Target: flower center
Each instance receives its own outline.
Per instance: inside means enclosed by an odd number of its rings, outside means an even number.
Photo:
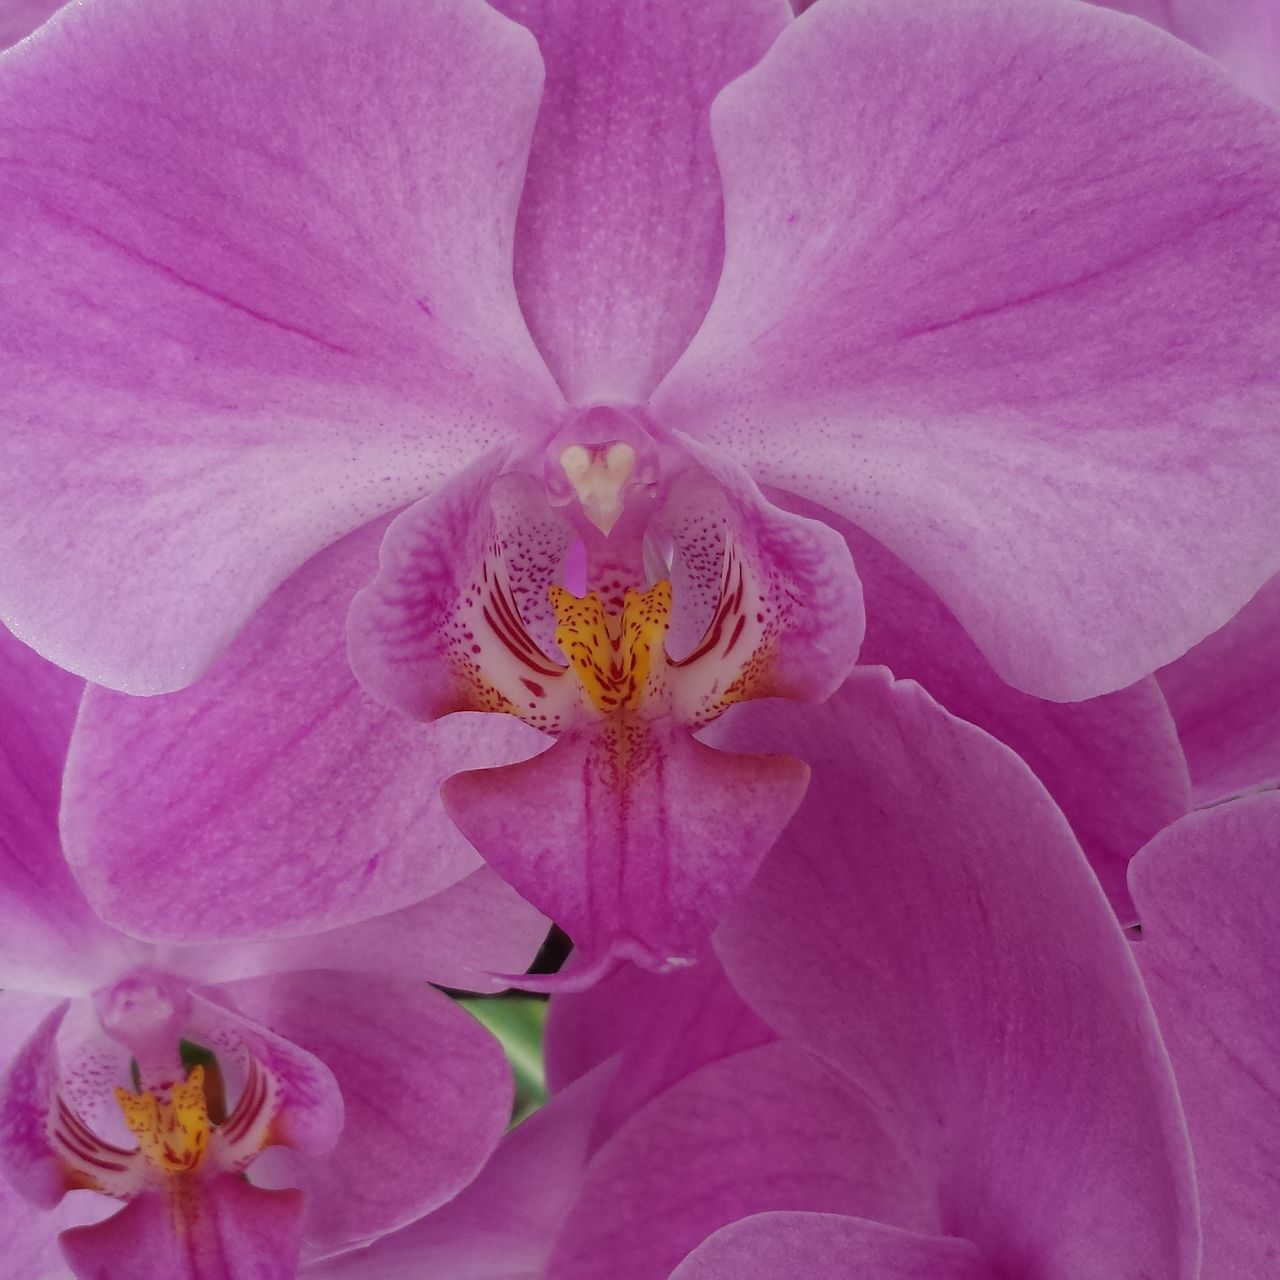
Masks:
[[[162,1101],[153,1090],[135,1094],[117,1086],[115,1095],[128,1127],[137,1139],[140,1152],[153,1167],[166,1174],[190,1173],[199,1168],[208,1150],[211,1128],[205,1091],[205,1073],[202,1065],[196,1065],[186,1080],[172,1086],[170,1100]]]
[[[612,530],[623,510],[623,489],[635,466],[636,452],[633,446],[625,441],[617,440],[601,445],[571,444],[560,453],[560,464],[578,499],[587,518],[607,537]]]
[[[643,593],[627,589],[621,612],[609,612],[595,591],[580,599],[554,582],[548,590],[557,621],[555,637],[596,708],[605,713],[638,708],[657,673],[652,665],[655,651],[661,656],[672,607],[672,584],[664,578]]]

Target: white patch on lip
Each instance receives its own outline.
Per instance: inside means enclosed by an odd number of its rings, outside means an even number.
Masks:
[[[625,441],[613,441],[601,452],[595,452],[580,444],[569,445],[560,453],[559,462],[575,492],[588,519],[607,536],[615,525],[622,511],[622,488],[633,471],[636,460],[636,450]]]

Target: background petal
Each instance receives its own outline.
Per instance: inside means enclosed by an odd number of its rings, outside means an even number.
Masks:
[[[709,104],[723,86],[758,60],[790,17],[785,0],[664,0],[638,5],[625,0],[500,0],[496,7],[537,35],[547,73],[517,225],[515,284],[532,332],[568,398],[577,405],[598,401],[642,403],[697,329],[714,292],[723,254],[723,218],[720,183],[709,130]]]
[[[1172,711],[1191,773],[1196,801],[1203,806],[1248,790],[1280,783],[1280,621],[1280,577],[1271,579],[1226,625],[1158,673],[1159,682]]]
[[[1196,1273],[1197,1236],[1190,1156],[1168,1063],[1127,944],[1062,816],[1020,759],[982,731],[945,713],[912,682],[891,683],[882,670],[862,669],[828,704],[799,717],[785,704],[755,707],[722,731],[735,746],[772,744],[810,760],[814,777],[805,802],[716,941],[729,978],[767,1024],[833,1063],[876,1111],[906,1157],[933,1179],[940,1220],[929,1229],[974,1240],[995,1269],[1061,1280],[1087,1275],[1190,1277]]]
[[[307,1248],[314,1253],[326,1253],[399,1227],[450,1199],[474,1177],[498,1143],[510,1115],[513,1089],[510,1070],[499,1043],[459,1006],[421,982],[332,971],[313,971],[238,981],[215,989],[219,999],[319,1058],[333,1071],[342,1092],[346,1120],[336,1146],[325,1158],[303,1159],[288,1151],[272,1152],[269,1164],[273,1183],[296,1185],[305,1192]]]
[[[1278,567],[1273,496],[1279,480],[1280,369],[1274,359],[1280,312],[1280,121],[1227,84],[1220,71],[1148,26],[1089,6],[1018,0],[947,0],[929,5],[817,3],[715,104],[714,132],[726,193],[727,252],[721,284],[704,326],[651,402],[655,419],[733,451],[760,479],[815,499],[855,521],[905,560],[943,598],[1002,677],[1039,696],[1078,699],[1128,685],[1223,624]]]
[[[845,1216],[774,1212],[755,1216],[721,1229],[700,1246],[674,1272],[670,1280],[787,1280],[801,1274],[808,1280],[999,1280],[971,1243],[950,1237],[924,1236]]]
[[[270,590],[319,548],[368,519],[407,502],[491,442],[558,404],[558,396],[520,318],[510,271],[516,210],[542,77],[533,39],[476,0],[287,0],[266,7],[253,0],[103,0],[77,5],[7,57],[0,99],[1,350],[6,370],[0,555],[8,567],[2,617],[28,642],[95,681],[141,693],[175,689],[195,678]]]
[[[375,704],[356,683],[345,656],[345,614],[354,591],[374,573],[380,524],[366,526],[315,557],[283,585],[209,672],[191,689],[144,700],[93,688],[85,701],[70,757],[63,814],[63,844],[86,894],[105,918],[134,934],[183,942],[239,937],[251,940],[321,930],[407,906],[453,883],[479,866],[480,859],[447,818],[438,796],[439,781],[460,767],[520,758],[512,746],[533,733],[510,717],[458,716],[436,726],[418,726]]]
[[[1280,1005],[1280,974],[1274,952],[1280,924],[1280,795],[1271,793],[1230,803],[1184,819],[1157,837],[1132,863],[1131,880],[1142,923],[1141,942],[1134,948],[1153,1000],[1174,1067],[1195,1155],[1204,1231],[1204,1280],[1267,1275],[1280,1263],[1280,1033],[1274,1013]]]

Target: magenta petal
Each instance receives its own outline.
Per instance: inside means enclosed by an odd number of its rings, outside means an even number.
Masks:
[[[1077,703],[1057,703],[1022,694],[999,678],[939,598],[904,564],[859,530],[840,522],[851,546],[868,603],[868,628],[860,660],[886,665],[900,678],[915,678],[950,711],[987,731],[1021,755],[1063,810],[1121,920],[1135,918],[1126,883],[1127,861],[1157,832],[1190,809],[1190,789],[1182,747],[1160,687],[1150,677],[1126,689]]]
[[[616,958],[659,969],[690,960],[699,952],[725,909],[739,894],[803,797],[808,771],[796,761],[778,757],[726,754],[697,743],[683,726],[637,720],[601,723],[564,734],[547,751],[521,764],[454,775],[441,790],[450,815],[496,871],[573,938],[575,949],[574,977],[585,983]]]
[[[596,0],[588,5],[565,5],[552,0],[499,0],[497,8],[535,33],[548,71],[517,223],[515,283],[533,334],[571,402],[642,403],[691,338],[713,296],[723,254],[722,196],[709,125],[709,104],[723,86],[758,60],[790,17],[784,0],[659,0],[639,6],[627,0]]]
[[[396,1233],[381,1238],[367,1249],[330,1259],[307,1269],[307,1280],[425,1280],[426,1276],[450,1280],[532,1280],[546,1276],[545,1265],[557,1226],[577,1190],[589,1153],[589,1141],[610,1070],[605,1066],[576,1082],[508,1134],[477,1178],[447,1205]]]
[[[778,1208],[867,1215],[926,1230],[936,1227],[936,1207],[899,1149],[856,1089],[813,1057],[788,1044],[771,1044],[710,1064],[664,1092],[617,1131],[592,1160],[580,1194],[563,1226],[547,1274],[559,1280],[665,1280],[674,1266],[712,1231],[753,1213]]]
[[[789,1280],[802,1275],[807,1280],[975,1280],[1000,1280],[971,1243],[957,1239],[904,1232],[882,1224],[838,1215],[774,1212],[751,1217],[719,1230],[694,1251],[672,1274],[671,1280]]]
[[[91,1192],[76,1192],[64,1199],[56,1209],[33,1213],[30,1204],[16,1194],[0,1176],[0,1238],[4,1247],[4,1263],[15,1280],[71,1280],[72,1275],[59,1246],[58,1235],[67,1228],[91,1223],[120,1208],[117,1202]]]
[[[436,792],[440,781],[460,766],[520,758],[510,744],[537,735],[509,717],[457,717],[436,727],[413,724],[371,702],[353,678],[345,655],[345,617],[350,598],[374,571],[380,525],[369,525],[319,554],[281,587],[210,671],[191,689],[142,700],[94,688],[85,700],[68,767],[63,820],[64,848],[87,895],[104,918],[136,935],[186,942],[233,937],[253,939],[330,927],[402,908],[453,883],[480,865],[476,854],[447,819]]]
[[[548,1084],[555,1094],[617,1054],[592,1143],[597,1145],[644,1104],[703,1065],[771,1041],[775,1037],[732,988],[713,952],[691,967],[668,974],[654,974],[626,964],[585,991],[559,994],[550,1000],[544,1045]]]
[[[762,479],[819,501],[860,524],[906,561],[942,597],[1003,677],[1040,696],[1083,698],[1130,684],[1226,621],[1278,566],[1272,506],[1280,478],[1280,367],[1273,356],[1280,297],[1280,131],[1273,116],[1237,93],[1211,65],[1147,26],[1085,5],[979,0],[923,4],[817,4],[781,36],[760,64],[721,93],[713,125],[726,194],[727,251],[722,281],[704,326],[651,402],[655,419],[731,451]]]
[[[66,1232],[61,1238],[62,1248],[78,1280],[293,1280],[296,1274],[302,1223],[302,1197],[295,1191],[264,1191],[225,1173],[197,1181],[182,1198],[172,1198],[157,1189],[142,1193],[107,1221]]]
[[[276,1175],[303,1189],[307,1198],[307,1249],[322,1253],[357,1243],[397,1227],[437,1207],[470,1182],[497,1144],[510,1114],[513,1088],[510,1069],[498,1042],[459,1006],[420,982],[325,970],[240,981],[216,989],[220,999],[311,1053],[333,1071],[342,1093],[346,1119],[338,1143],[324,1159],[302,1159],[280,1152],[273,1162]]]
[[[1280,795],[1268,792],[1187,817],[1156,838],[1132,863],[1131,883],[1142,921],[1142,939],[1135,949],[1156,1008],[1175,1071],[1194,1150],[1204,1230],[1204,1280],[1226,1280],[1272,1274],[1280,1257],[1280,1040],[1275,1013],[1280,1004],[1280,971],[1276,964],[1276,941],[1280,928]]]
[[[1158,673],[1159,683],[1170,705],[1190,770],[1197,803],[1207,805],[1241,792],[1280,783],[1280,599],[1280,579],[1272,578],[1230,622]]]
[[[64,760],[84,682],[49,664],[0,627],[0,987],[21,990],[44,990],[62,994],[85,993],[100,983],[104,968],[124,965],[139,947],[104,926],[90,910],[66,863],[59,841],[58,816]]]
[[[125,0],[75,8],[7,57],[0,99],[0,224],[6,463],[0,481],[0,557],[6,565],[5,617],[21,636],[91,679],[135,692],[169,691],[195,679],[268,592],[314,552],[348,530],[415,497],[490,443],[560,404],[558,395],[522,323],[511,277],[513,228],[542,76],[533,38],[474,0],[336,0],[319,8],[310,1]]]
[[[0,50],[10,47],[34,31],[62,6],[63,0],[1,0],[0,5]]]
[[[944,712],[913,682],[890,683],[883,672],[864,669],[825,706],[800,715],[786,704],[749,709],[768,732],[725,732],[736,746],[768,744],[808,758],[814,775],[807,799],[716,941],[730,979],[765,1022],[833,1063],[878,1107],[894,1139],[934,1177],[943,1230],[974,1240],[998,1272],[1060,1276],[1152,1275],[1171,1280],[1195,1275],[1197,1236],[1190,1156],[1168,1062],[1128,947],[1063,817],[1017,756],[980,730]]]

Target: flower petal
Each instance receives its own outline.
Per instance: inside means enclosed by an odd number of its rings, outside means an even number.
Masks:
[[[825,706],[798,717],[787,704],[750,707],[757,730],[747,734],[745,715],[723,732],[734,745],[769,745],[793,751],[813,764],[813,783],[806,801],[716,941],[730,979],[767,1024],[836,1065],[879,1111],[900,1149],[935,1178],[941,1230],[973,1240],[999,1271],[1056,1276],[1153,1274],[1170,1280],[1195,1275],[1197,1237],[1190,1155],[1168,1063],[1126,941],[1061,814],[1018,757],[987,734],[943,712],[914,682],[891,683],[883,671],[863,669]]]
[[[801,1274],[808,1280],[849,1280],[853,1275],[871,1280],[999,1280],[972,1244],[952,1237],[924,1236],[864,1220],[837,1215],[775,1212],[757,1215],[721,1229],[701,1245],[672,1273],[671,1280],[788,1280]]]
[[[499,0],[497,8],[535,33],[548,71],[517,223],[515,284],[532,332],[571,402],[642,403],[691,338],[713,295],[723,253],[723,216],[720,183],[709,130],[709,104],[723,86],[758,60],[790,16],[784,0],[664,0],[639,6],[622,0],[566,5],[550,0]]]
[[[5,0],[0,6],[0,50],[10,47],[33,32],[61,7],[64,0]]]
[[[306,1198],[307,1249],[322,1254],[363,1241],[412,1221],[452,1197],[475,1176],[500,1139],[510,1114],[513,1088],[510,1069],[497,1041],[461,1008],[420,982],[331,971],[314,971],[239,981],[216,989],[218,997],[327,1064],[341,1088],[346,1118],[338,1144],[323,1160],[303,1160],[283,1151],[272,1156],[273,1177],[303,1188]]]
[[[197,677],[263,598],[305,559],[346,531],[413,498],[488,444],[560,403],[519,313],[510,272],[516,210],[542,75],[532,38],[476,0],[287,0],[265,7],[252,0],[128,0],[79,6],[7,56],[0,102],[0,272],[5,282],[0,334],[6,374],[0,555],[8,567],[4,616],[24,639],[92,680],[137,692],[171,691]]]
[[[1135,919],[1125,875],[1129,858],[1158,831],[1188,811],[1191,797],[1186,762],[1165,698],[1151,677],[1118,691],[1078,703],[1055,703],[1021,693],[999,678],[939,598],[908,567],[864,533],[840,521],[851,546],[868,601],[868,629],[860,660],[885,665],[898,677],[918,680],[946,709],[986,730],[1020,754],[1063,810],[1122,922]]]
[[[1280,1044],[1274,1012],[1280,1003],[1280,975],[1275,962],[1275,942],[1280,924],[1280,795],[1268,792],[1187,817],[1157,837],[1131,864],[1131,883],[1142,921],[1142,939],[1135,949],[1172,1059],[1194,1149],[1204,1231],[1204,1280],[1266,1275],[1280,1255]]]
[[[1272,500],[1279,482],[1280,368],[1274,358],[1280,311],[1280,133],[1275,117],[1230,88],[1217,70],[1145,25],[1084,5],[970,0],[919,5],[818,3],[779,38],[761,64],[721,93],[712,124],[727,196],[725,271],[705,325],[651,402],[656,420],[731,451],[766,481],[812,498],[856,521],[906,561],[942,597],[1002,677],[1037,695],[1075,700],[1124,686],[1174,657],[1231,616],[1278,566]]]
[[[561,1229],[548,1274],[559,1280],[665,1280],[675,1265],[713,1230],[751,1214],[773,1208],[864,1214],[929,1230],[937,1211],[904,1156],[856,1090],[821,1062],[789,1044],[770,1044],[709,1064],[663,1093],[619,1129],[592,1160],[580,1194]]]
[[[1197,803],[1204,806],[1238,793],[1280,783],[1280,646],[1275,642],[1280,625],[1280,579],[1272,578],[1230,622],[1158,673],[1158,681],[1170,705],[1191,773]]]
[[[667,974],[656,974],[626,964],[585,991],[557,994],[550,1000],[545,1040],[546,1071],[550,1088],[555,1095],[599,1065],[618,1055],[593,1139],[596,1146],[644,1104],[703,1065],[771,1041],[775,1037],[732,988],[713,952],[688,968]]]
[[[658,969],[686,962],[702,950],[718,919],[743,888],[804,795],[807,770],[796,761],[778,757],[725,754],[697,743],[683,726],[636,719],[568,731],[543,753],[520,764],[456,774],[441,790],[449,814],[500,876],[571,935],[577,959],[570,975],[524,980],[519,985],[545,988],[587,985],[619,959]]]
[[[8,989],[83,995],[101,983],[104,968],[126,965],[142,948],[107,928],[93,915],[63,856],[58,833],[58,811],[65,757],[84,682],[48,663],[0,627],[0,884],[0,985]]]
[[[173,1198],[153,1189],[137,1196],[120,1212],[98,1224],[69,1230],[61,1237],[64,1253],[79,1280],[292,1280],[296,1276],[302,1217],[302,1197],[295,1191],[265,1191],[227,1174],[188,1186],[189,1196]]]
[[[380,525],[369,525],[319,554],[280,588],[208,674],[189,690],[142,700],[94,688],[86,698],[69,763],[62,823],[65,848],[84,890],[104,918],[137,935],[185,942],[239,937],[254,940],[336,926],[407,906],[459,880],[479,865],[478,857],[445,815],[437,795],[439,781],[460,766],[520,758],[512,746],[533,733],[509,717],[458,717],[431,728],[412,724],[372,703],[352,677],[345,653],[345,613],[350,598],[373,571]]]

